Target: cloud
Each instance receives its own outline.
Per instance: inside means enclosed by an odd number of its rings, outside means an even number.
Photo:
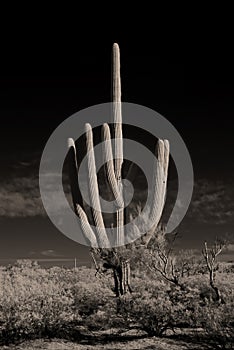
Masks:
[[[40,254],[44,256],[51,257],[58,257],[62,255],[59,255],[56,251],[52,249],[48,249],[48,250],[41,251]]]
[[[18,177],[20,178],[15,178],[11,181],[5,181],[0,184],[0,216],[7,217],[22,217],[35,216],[39,215],[44,216],[45,212],[41,201],[38,183],[38,178],[34,177]]]
[[[185,218],[192,219],[193,222],[208,224],[210,223],[219,225],[224,224],[228,224],[232,225],[234,222],[234,187],[231,182],[227,183],[223,181],[209,181],[205,179],[195,182],[194,189],[193,198]],[[22,217],[45,216],[47,215],[44,209],[40,196],[38,176],[19,176],[12,179],[1,181],[0,186],[0,217]],[[168,198],[166,205],[165,212],[170,211],[177,193],[177,187],[174,183],[172,187],[169,181]],[[48,198],[50,198],[52,205],[56,200],[56,189],[51,182],[48,188]],[[71,196],[68,178],[66,176],[65,181],[65,192],[69,203],[71,204]],[[143,196],[142,191],[136,191],[135,198],[137,200]],[[56,211],[59,205],[56,201]],[[58,209],[62,213],[63,209],[62,207]]]
[[[58,258],[63,257],[65,256],[60,253],[52,249],[46,249],[48,250],[36,251],[31,251],[27,254],[31,257],[36,257],[34,256],[38,257],[42,256],[45,257]]]
[[[194,192],[187,216],[193,219],[198,222],[207,223],[218,224],[233,223],[234,219],[234,191],[233,184],[220,181],[208,181],[204,179],[197,182],[194,187]]]
[[[231,243],[227,245],[226,250],[229,252],[234,252],[234,243]]]
[[[39,186],[39,182],[38,177],[34,176],[29,176],[27,177],[17,177],[11,180],[1,181],[0,186],[0,217],[24,217],[43,216],[47,215],[44,208],[40,195]],[[49,198],[55,198],[56,193],[56,189],[52,184],[48,190],[48,194]],[[68,192],[68,187],[66,184],[65,188],[65,192]],[[68,194],[68,198],[70,201],[70,194]],[[62,211],[62,208],[59,209]]]

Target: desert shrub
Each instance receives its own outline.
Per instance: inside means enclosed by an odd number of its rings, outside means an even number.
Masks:
[[[180,323],[187,324],[189,323],[191,310],[190,312],[187,308],[187,304],[184,304],[185,298],[183,295],[181,298],[181,290],[176,289],[172,290],[168,284],[162,281],[160,282],[151,281],[146,279],[143,284],[138,281],[139,285],[138,291],[132,295],[122,297],[119,307],[119,312],[122,316],[125,324],[134,324],[139,328],[145,331],[149,336],[161,336],[169,329],[174,329],[174,327],[178,327]],[[188,295],[187,297],[189,301]]]
[[[113,326],[115,322],[116,314],[116,299],[108,284],[103,283],[103,280],[98,280],[96,277],[96,281],[90,283],[84,282],[80,282],[73,286],[72,291],[74,302],[74,307],[79,314],[82,318],[82,325],[89,330],[103,330]]]
[[[80,324],[82,320],[78,310],[75,306],[74,297],[71,286],[74,285],[74,275],[73,271],[59,268],[45,269],[33,263],[23,261],[7,268],[1,269],[0,308],[0,342],[3,344],[17,341],[21,339],[33,338],[43,336],[45,337],[70,335],[74,336],[73,330],[76,329],[77,336],[79,332],[76,326]],[[75,282],[81,277],[77,270]]]
[[[131,283],[133,293],[116,299],[111,287],[113,282],[110,275],[95,275],[95,269],[81,268],[71,270],[57,267],[44,269],[35,263],[25,261],[21,261],[14,265],[0,269],[0,343],[4,344],[28,338],[45,337],[61,337],[71,339],[78,339],[84,331],[105,330],[113,328],[123,331],[133,328],[144,331],[151,336],[163,336],[170,329],[189,327],[201,327],[214,347],[226,349],[233,340],[233,296],[232,275],[218,272],[216,282],[223,296],[225,304],[214,303],[210,286],[206,275],[199,274],[183,278],[183,283],[182,287],[151,274],[141,268],[135,268]]]
[[[204,306],[198,306],[196,310],[196,322],[198,327],[203,327],[208,343],[215,349],[232,349],[234,341],[234,319],[233,310],[234,304],[233,300],[229,300],[229,302],[225,304],[209,303]]]
[[[102,310],[107,302],[109,297],[114,295],[108,285],[110,279],[95,276],[95,270],[84,268],[75,269],[71,270],[63,268],[55,267],[48,269],[41,268],[38,264],[26,260],[22,260],[11,266],[1,269],[0,274],[0,342],[3,344],[17,341],[23,339],[41,337],[53,337],[51,336],[74,338],[79,337],[80,329],[90,328],[96,317],[98,319],[103,312]],[[101,325],[99,320],[97,327]]]
[[[77,283],[72,289],[72,292],[74,300],[74,306],[78,311],[80,315],[88,316],[96,312],[102,308],[107,302],[111,294],[110,290],[101,285],[98,281],[89,283],[81,282]]]
[[[24,338],[29,338],[44,335],[56,334],[62,329],[64,325],[72,321],[75,316],[71,307],[73,300],[70,292],[65,290],[62,285],[49,278],[51,273],[36,266],[34,267],[30,266],[24,267],[16,265],[2,272],[2,279],[4,282],[1,288],[0,303],[0,335],[3,342],[9,342]]]
[[[114,329],[112,328],[118,329],[118,332],[124,331],[129,328],[129,324],[125,322],[124,318],[122,316],[118,311],[118,308],[119,300],[113,295],[108,298],[108,299],[105,304],[104,304],[97,310],[93,313],[87,316],[85,319],[83,317],[83,325],[92,331],[96,330],[100,331]]]

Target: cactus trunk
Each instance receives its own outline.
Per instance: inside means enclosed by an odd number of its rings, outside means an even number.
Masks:
[[[113,46],[113,83],[112,85],[113,89],[112,93],[113,105],[113,112],[114,132],[114,136],[115,144],[114,142],[115,150],[114,148],[115,164],[115,174],[118,190],[123,199],[122,179],[121,175],[123,160],[123,151],[122,128],[122,121],[121,98],[121,88],[120,65],[120,54],[119,47],[116,43]],[[116,242],[118,246],[124,245],[124,206],[116,209],[116,221],[117,233]]]
[[[132,291],[130,285],[130,265],[129,261],[124,261],[126,262],[123,262],[114,269],[114,278],[115,288],[114,288],[116,296],[118,297]]]

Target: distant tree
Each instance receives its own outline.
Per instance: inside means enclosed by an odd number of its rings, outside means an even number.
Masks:
[[[227,243],[225,239],[220,239],[216,238],[215,242],[213,244],[210,248],[208,247],[207,242],[204,242],[204,248],[202,251],[203,256],[209,273],[209,283],[215,294],[215,301],[220,302],[224,302],[223,297],[222,299],[220,291],[215,282],[215,272],[217,271],[218,267],[217,258],[223,250],[225,247]]]

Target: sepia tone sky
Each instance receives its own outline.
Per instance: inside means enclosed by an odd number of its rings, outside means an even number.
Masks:
[[[234,71],[229,44],[211,37],[207,40],[174,41],[166,41],[166,45],[154,40],[138,39],[137,43],[122,36],[113,36],[113,38],[84,44],[79,42],[64,54],[63,45],[31,47],[27,46],[27,50],[22,49],[14,65],[9,64],[7,53],[4,57],[6,63],[0,77],[0,116],[1,120],[0,155],[1,168],[0,177],[0,259],[28,257],[35,258],[67,258],[76,256],[80,263],[88,260],[88,249],[69,240],[56,230],[46,217],[40,202],[38,187],[38,169],[41,153],[46,142],[53,130],[64,120],[72,114],[86,107],[96,104],[110,101],[111,77],[111,44],[116,41],[120,44],[121,56],[122,100],[147,106],[157,111],[165,117],[174,125],[185,141],[191,156],[194,168],[195,182],[194,198],[187,216],[181,226],[181,247],[192,248],[199,248],[206,236],[208,240],[217,235],[233,234],[234,222],[234,159],[233,155],[234,145]]]

